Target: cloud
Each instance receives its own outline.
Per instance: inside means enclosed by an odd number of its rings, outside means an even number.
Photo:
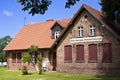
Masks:
[[[13,16],[13,13],[9,11],[5,10],[4,12],[3,10],[3,14],[6,16]]]

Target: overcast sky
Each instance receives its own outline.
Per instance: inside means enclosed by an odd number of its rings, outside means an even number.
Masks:
[[[38,14],[34,16],[30,16],[32,15],[27,13],[29,12],[24,12],[20,9],[22,9],[22,5],[21,5],[15,1],[18,1],[16,0],[1,0],[0,3],[0,38],[4,37],[4,36],[8,35],[12,37],[13,37],[21,30],[24,25],[24,18],[26,15],[26,19],[25,23],[27,24],[31,24],[35,23],[44,22],[49,19],[60,20],[58,19],[72,18],[74,14],[80,7],[83,3],[88,5],[98,10],[101,10],[101,6],[98,4],[99,0],[80,0],[80,2],[79,2],[74,6],[69,9],[65,9],[65,1],[68,1],[66,0],[52,0],[52,5],[50,5],[48,11],[43,15]]]

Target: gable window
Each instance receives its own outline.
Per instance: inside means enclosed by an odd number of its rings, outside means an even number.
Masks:
[[[55,31],[54,36],[55,40],[56,39],[59,37],[60,33],[60,31]]]
[[[84,62],[84,45],[77,45],[76,48],[76,62]]]
[[[110,43],[106,43],[102,45],[102,62],[112,62],[112,51],[111,44]]]
[[[83,37],[83,27],[78,27],[78,37]]]
[[[17,56],[17,63],[21,63],[22,53],[18,53]]]
[[[65,62],[72,62],[72,46],[70,45],[68,45],[64,47],[64,58]]]
[[[97,62],[97,45],[95,44],[90,44],[89,47],[89,62]]]
[[[89,34],[91,36],[95,36],[96,32],[95,31],[95,26],[91,25],[93,26],[90,26],[90,27],[89,31],[90,29]]]
[[[16,63],[16,56],[17,54],[16,53],[12,53],[12,63]]]

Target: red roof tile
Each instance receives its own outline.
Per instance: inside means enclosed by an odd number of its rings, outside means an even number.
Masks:
[[[54,43],[55,39],[52,39],[51,36],[51,27],[57,22],[53,20],[50,20],[42,23],[41,23],[26,25],[22,28],[20,32],[14,37],[16,38],[12,38],[14,39],[4,48],[5,51],[12,50],[19,50],[28,49],[31,45],[35,45],[39,47],[40,48],[50,48],[53,43]],[[68,22],[69,22],[67,18],[66,20],[62,20],[64,21],[60,20],[60,22],[58,19],[59,24],[65,27]]]

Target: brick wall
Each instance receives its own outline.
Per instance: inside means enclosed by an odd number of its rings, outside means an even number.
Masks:
[[[72,26],[71,27],[64,35],[60,41],[57,47],[57,68],[56,68],[58,72],[69,73],[77,73],[84,74],[99,75],[103,75],[107,74],[110,75],[108,74],[120,75],[120,67],[119,69],[120,63],[119,65],[120,61],[120,42],[118,42],[118,41],[114,35],[105,28],[103,28],[101,24],[94,18],[93,17],[93,16],[86,11],[83,11],[76,20],[74,25]],[[86,42],[82,43],[84,42],[74,43],[75,44],[70,43],[71,34],[69,33],[72,33],[73,38],[77,38],[77,27],[82,26],[84,30],[84,35],[82,36],[87,37],[89,37],[89,27],[90,25],[94,25],[96,28],[96,36],[102,36],[103,38],[103,40],[99,42]],[[102,44],[104,43],[111,43],[112,45],[112,63],[102,63]],[[97,52],[98,62],[94,63],[89,63],[88,60],[88,45],[90,44],[97,44]],[[76,45],[77,45],[80,44],[84,45],[84,52],[85,62],[83,63],[76,63]],[[64,60],[64,46],[67,45],[71,45],[72,47],[72,63],[65,63]],[[85,15],[87,15],[87,23],[85,20]],[[104,33],[103,35],[102,33],[102,29]]]
[[[10,70],[20,70],[22,68],[23,64],[22,62],[20,63],[16,63],[18,62],[14,63],[12,61],[12,53],[23,53],[26,51],[11,51],[13,52],[9,52],[7,56],[7,64],[8,62],[7,68]],[[50,54],[49,50],[41,50],[41,52],[43,56],[43,62],[46,62],[47,67],[47,71],[51,71],[53,67],[51,66],[53,66],[52,61],[52,54]],[[26,64],[23,65],[26,65],[28,70],[34,70],[35,71],[36,70],[33,64],[31,62],[28,66],[27,62]],[[16,60],[17,62],[17,59]]]

